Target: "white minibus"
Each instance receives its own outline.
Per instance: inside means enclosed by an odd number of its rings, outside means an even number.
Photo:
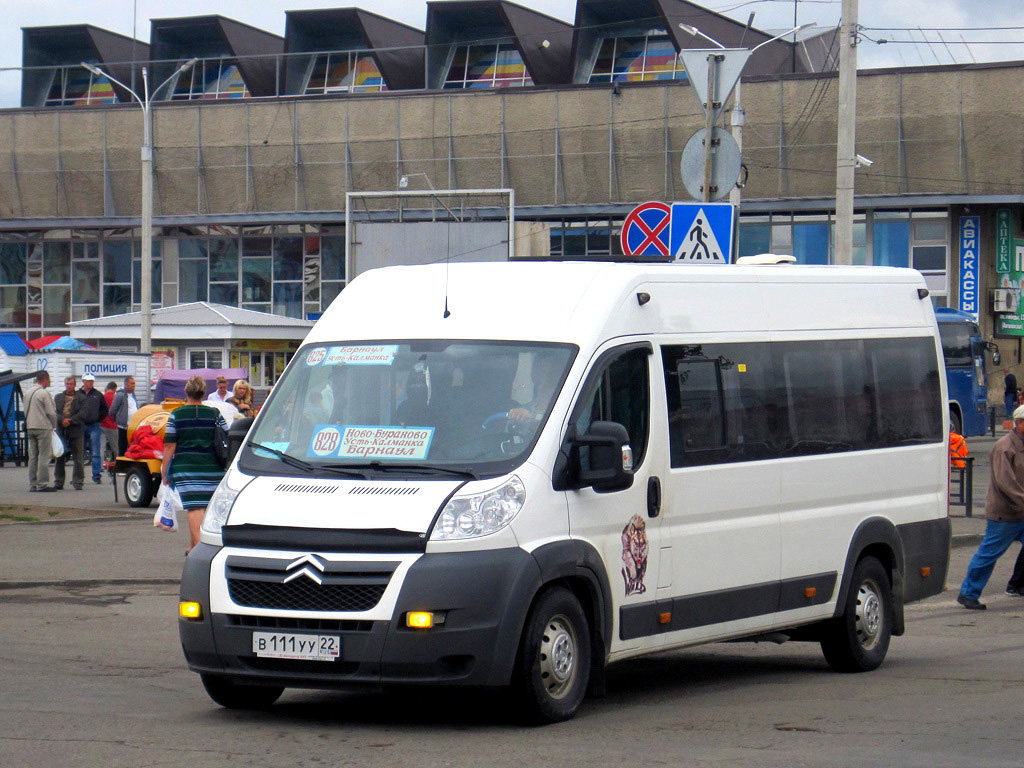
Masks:
[[[602,695],[607,664],[669,649],[733,639],[787,638],[818,643],[833,670],[856,673],[877,668],[904,627],[904,604],[943,591],[949,557],[947,399],[935,316],[922,275],[893,268],[540,262],[507,262],[394,267],[370,271],[355,278],[312,329],[244,438],[205,514],[201,542],[187,557],[180,590],[180,635],[186,659],[214,701],[228,707],[268,707],[285,689],[404,684],[510,687],[522,715],[541,723],[575,715],[586,694]]]

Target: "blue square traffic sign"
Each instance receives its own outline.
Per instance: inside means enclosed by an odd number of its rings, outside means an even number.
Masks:
[[[731,259],[734,207],[728,203],[688,202],[684,203],[673,203],[671,207],[671,230],[669,242],[671,256],[674,261],[692,264],[716,264],[729,263]]]

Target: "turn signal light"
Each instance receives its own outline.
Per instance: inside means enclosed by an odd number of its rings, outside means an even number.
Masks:
[[[433,627],[434,623],[434,617],[432,612],[409,612],[407,615],[407,626],[416,629],[429,629]]]
[[[179,617],[191,620],[198,620],[202,618],[202,611],[201,604],[197,602],[179,602]]]

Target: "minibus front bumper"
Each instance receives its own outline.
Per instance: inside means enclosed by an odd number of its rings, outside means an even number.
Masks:
[[[404,579],[392,618],[384,621],[322,620],[312,611],[297,619],[266,616],[212,614],[209,609],[211,561],[220,549],[200,543],[187,557],[180,589],[181,600],[200,603],[200,619],[179,618],[179,637],[191,671],[286,687],[329,688],[361,684],[400,684],[425,683],[478,686],[499,686],[509,683],[522,629],[532,598],[541,584],[541,570],[532,555],[518,548],[444,554],[425,554],[411,566]],[[253,632],[339,636],[340,656],[332,661],[262,658],[253,653]],[[408,611],[431,611],[444,619],[429,629],[410,629],[404,620]]]

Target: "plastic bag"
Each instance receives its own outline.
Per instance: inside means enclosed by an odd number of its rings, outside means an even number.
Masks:
[[[60,435],[56,429],[52,430],[51,449],[51,454],[53,458],[61,458],[65,452],[65,445]]]
[[[154,515],[153,526],[169,531],[178,531],[178,526],[177,514],[184,511],[180,496],[176,489],[161,483],[157,495],[159,504],[157,511]]]

